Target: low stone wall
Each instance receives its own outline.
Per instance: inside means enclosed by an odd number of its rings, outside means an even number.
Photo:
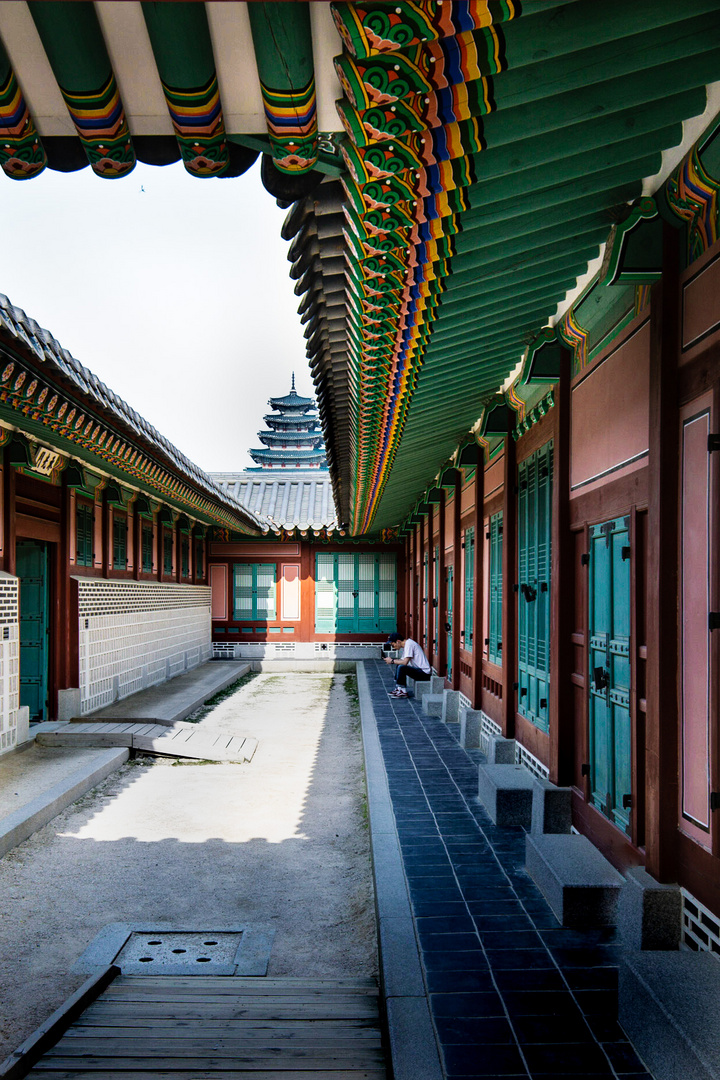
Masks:
[[[13,749],[18,741],[19,685],[19,583],[17,578],[4,572],[0,572],[0,754]]]
[[[165,681],[208,660],[212,656],[211,633],[211,592],[209,587],[175,584],[111,581],[77,577],[78,587],[79,648],[79,680],[81,696],[81,714],[86,714],[145,688]]]

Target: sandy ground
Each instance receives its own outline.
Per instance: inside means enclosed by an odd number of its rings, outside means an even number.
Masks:
[[[220,704],[201,722],[203,728],[256,736],[260,745],[250,765],[184,765],[131,762],[58,816],[52,823],[0,860],[0,1060],[28,1035],[84,980],[69,973],[72,965],[101,928],[111,922],[146,920],[203,925],[207,929],[238,923],[277,931],[268,970],[271,975],[313,976],[376,975],[377,959],[359,716],[344,675],[260,675]]]

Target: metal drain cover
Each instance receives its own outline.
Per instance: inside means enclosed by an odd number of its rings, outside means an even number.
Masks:
[[[138,975],[166,974],[233,974],[237,963],[236,956],[241,944],[243,931],[220,933],[164,932],[151,933],[133,932],[113,962],[126,974]]]

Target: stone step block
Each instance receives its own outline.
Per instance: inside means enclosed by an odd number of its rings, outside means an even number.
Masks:
[[[572,793],[570,788],[556,786],[546,779],[535,776],[533,783],[533,802],[531,832],[535,834],[567,834],[571,833],[572,815],[571,807]]]
[[[532,775],[523,766],[512,764],[490,764],[478,766],[478,795],[494,823],[500,826],[520,826],[526,828],[530,827],[532,812]]]
[[[443,704],[443,696],[434,694],[425,694],[422,698],[421,707],[424,715],[433,717],[440,718],[442,714]]]
[[[509,739],[497,734],[492,734],[487,737],[487,746],[486,753],[488,764],[503,765],[512,765],[516,764],[516,741],[513,739]]]
[[[563,926],[578,929],[616,925],[618,906],[623,878],[585,836],[577,835],[533,835],[526,836],[526,868]]]
[[[618,929],[625,945],[630,949],[651,950],[677,950],[680,945],[682,929],[682,897],[678,884],[660,884],[641,867],[632,867],[626,874],[620,897],[618,919]]]
[[[720,1080],[720,962],[709,952],[640,951],[625,953],[619,972],[619,1020],[635,1048],[656,1080]]]
[[[459,723],[460,695],[459,691],[449,690],[444,690],[442,695],[443,701],[441,717],[444,723],[448,724]]]
[[[482,711],[469,708],[461,705],[459,709],[459,720],[460,728],[459,739],[461,746],[467,749],[476,749],[480,748],[480,742],[482,723]]]
[[[444,678],[433,675],[430,680],[414,682],[415,695],[418,700],[422,699],[426,695],[441,695],[444,687]]]

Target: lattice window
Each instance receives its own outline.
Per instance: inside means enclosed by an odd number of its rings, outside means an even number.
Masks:
[[[143,523],[141,537],[141,548],[142,570],[145,573],[152,573],[153,569],[153,530],[152,525]]]
[[[518,664],[519,672],[518,711],[544,731],[548,730],[549,717],[550,625],[551,509],[552,505],[553,445],[551,440],[518,466],[518,530],[519,566],[518,633]]]
[[[464,649],[472,651],[473,643],[474,583],[475,559],[475,543],[474,528],[465,529],[464,558],[464,593]]]
[[[76,566],[92,566],[94,557],[94,512],[91,506],[79,503],[76,508]]]
[[[127,518],[123,515],[118,515],[115,511],[113,514],[113,569],[125,570],[127,566]]]
[[[490,517],[489,540],[489,623],[488,654],[489,661],[498,665],[502,664],[502,606],[503,584],[502,564],[503,554],[503,515],[502,511]]]
[[[234,565],[234,617],[235,621],[264,622],[274,621],[277,617],[276,610],[276,563],[244,563]]]
[[[173,539],[171,531],[163,529],[163,571],[166,576],[171,576],[173,571]]]

